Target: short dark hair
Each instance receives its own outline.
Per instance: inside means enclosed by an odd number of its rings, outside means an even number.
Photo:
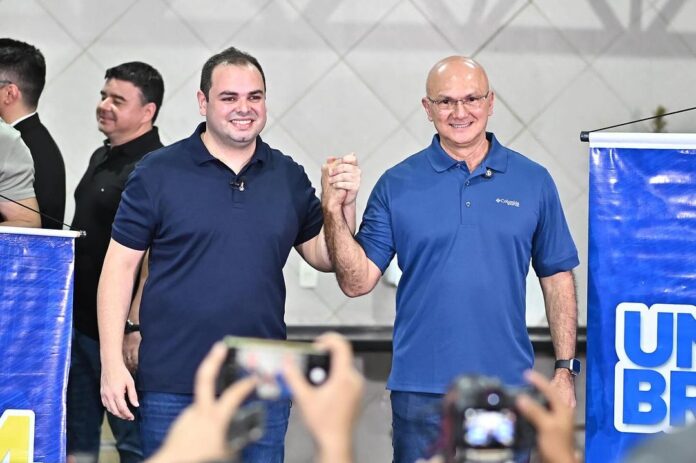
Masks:
[[[164,84],[161,74],[153,67],[148,64],[137,61],[122,64],[108,69],[105,74],[105,79],[116,79],[126,81],[131,83],[140,90],[143,104],[154,103],[156,108],[152,121],[155,121],[161,107],[164,93]]]
[[[255,57],[234,47],[230,47],[213,56],[206,61],[202,69],[200,85],[200,89],[204,94],[207,100],[212,83],[212,74],[214,69],[219,65],[252,65],[260,72],[264,87],[264,92],[266,89],[266,84],[265,75],[261,66]]]
[[[0,38],[0,78],[8,80],[15,84],[20,89],[24,103],[31,108],[36,108],[41,94],[45,85],[46,66],[43,54],[35,47],[27,43],[9,38]]]

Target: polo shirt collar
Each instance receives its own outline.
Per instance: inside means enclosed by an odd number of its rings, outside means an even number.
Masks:
[[[112,148],[108,139],[104,140],[104,146],[108,149],[107,154],[109,156],[116,154],[120,156],[133,157],[141,157],[145,153],[151,151],[153,144],[157,144],[159,141],[158,128],[153,126],[151,130],[136,138],[124,144],[113,147]]]
[[[37,114],[37,110],[32,112],[15,120],[12,124],[9,124],[13,127],[16,127],[18,124],[27,119],[28,119]]]
[[[218,159],[212,155],[202,141],[201,135],[206,129],[206,122],[201,122],[189,139],[195,148],[191,151],[196,164],[201,165],[207,162],[218,161]],[[261,137],[257,135],[256,142],[255,151],[247,165],[250,165],[259,162],[263,164],[268,162],[270,158],[269,147],[266,143],[262,141]]]
[[[481,165],[484,170],[489,168],[498,172],[505,172],[508,161],[508,155],[507,151],[497,140],[495,136],[492,132],[486,132],[486,137],[489,142],[489,150]],[[459,162],[445,152],[441,146],[439,134],[434,134],[430,148],[427,152],[428,158],[434,170],[439,173],[446,171]]]

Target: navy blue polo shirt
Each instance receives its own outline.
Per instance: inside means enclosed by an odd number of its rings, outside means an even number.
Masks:
[[[371,194],[357,238],[371,260],[384,272],[396,252],[402,275],[397,292],[392,370],[387,385],[392,390],[443,393],[457,374],[474,373],[495,376],[510,384],[522,384],[522,372],[533,365],[533,353],[525,322],[526,276],[531,262],[540,278],[571,269],[579,264],[576,248],[567,226],[555,185],[547,170],[518,153],[504,147],[489,133],[490,150],[479,168],[470,173],[465,163],[456,161],[443,150],[436,134],[430,146],[385,172]]]
[[[253,158],[237,175],[208,152],[200,137],[206,126],[202,123],[192,136],[149,154],[137,166],[127,182],[112,230],[112,238],[126,247],[138,250],[150,249],[150,272],[143,293],[140,314],[142,337],[138,374],[138,386],[140,390],[190,394],[195,370],[213,343],[228,334],[280,339],[285,339],[284,306],[286,293],[282,269],[292,248],[318,235],[323,223],[320,203],[302,167],[258,138]]]

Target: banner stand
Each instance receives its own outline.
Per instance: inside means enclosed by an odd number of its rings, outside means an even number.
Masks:
[[[696,336],[696,134],[648,134],[590,133],[589,250],[588,283],[586,434],[586,461],[607,463],[620,461],[633,446],[655,434],[685,426],[696,417],[696,358],[694,351]]]
[[[73,278],[75,246],[74,241],[82,232],[6,227],[0,227],[0,461],[12,463],[54,462],[63,463],[66,459],[65,436],[65,399],[69,366],[72,322]]]

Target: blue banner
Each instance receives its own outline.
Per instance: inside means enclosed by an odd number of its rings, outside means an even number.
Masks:
[[[0,227],[0,461],[10,463],[61,463],[65,461],[65,395],[68,374],[72,315],[74,248],[75,233],[5,228]]]
[[[696,138],[681,135],[623,134],[602,134],[591,139],[589,226],[588,314],[587,331],[586,457],[588,462],[617,462],[638,442],[655,434],[682,426],[696,417],[696,373],[694,351],[696,334]]]

